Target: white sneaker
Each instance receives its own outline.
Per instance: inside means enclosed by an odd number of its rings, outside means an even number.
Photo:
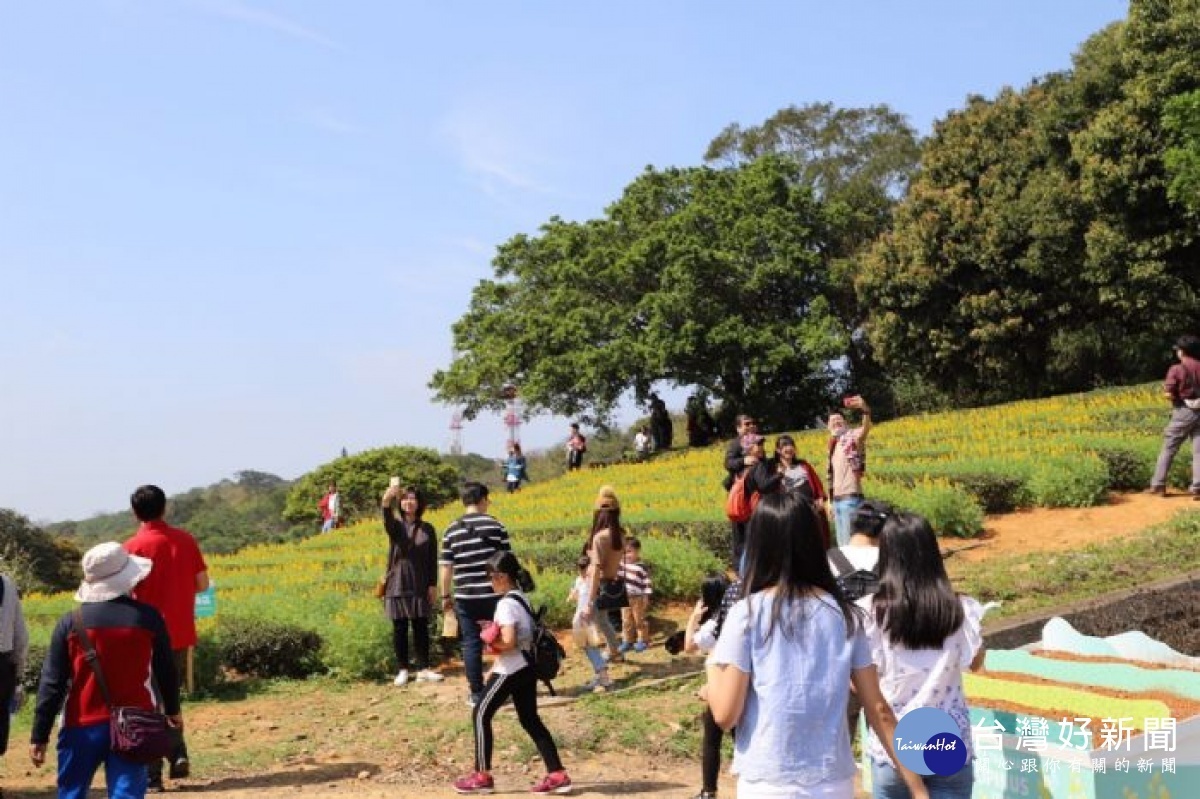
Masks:
[[[444,676],[436,672],[429,669],[423,669],[417,673],[416,678],[417,682],[440,682],[444,680]]]
[[[409,673],[407,669],[401,669],[393,680],[393,684],[398,687],[406,685],[409,681]]]

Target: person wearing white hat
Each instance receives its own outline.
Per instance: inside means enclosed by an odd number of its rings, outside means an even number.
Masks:
[[[28,635],[16,584],[7,574],[0,574],[0,755],[5,754],[9,737],[10,707],[18,707],[21,701],[20,686],[28,653]]]
[[[74,597],[81,605],[83,626],[97,654],[113,705],[155,710],[160,702],[172,726],[182,731],[178,679],[166,626],[159,611],[130,597],[130,592],[152,570],[151,560],[130,554],[115,541],[94,546],[82,557],[83,580]],[[147,790],[148,775],[145,765],[128,762],[109,750],[110,712],[74,627],[74,613],[67,613],[59,620],[53,632],[41,675],[31,735],[30,756],[35,766],[42,766],[55,717],[66,705],[58,742],[58,799],[85,799],[96,770],[104,764],[109,798],[114,799],[143,799]]]

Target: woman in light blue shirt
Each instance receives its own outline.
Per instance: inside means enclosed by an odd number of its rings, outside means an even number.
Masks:
[[[748,525],[742,598],[729,611],[716,646],[708,660],[706,696],[716,723],[726,730],[738,727],[732,772],[738,776],[738,799],[853,799],[856,768],[850,748],[845,709],[851,682],[862,702],[868,722],[896,760],[890,744],[897,721],[881,692],[858,610],[842,594],[829,568],[812,504],[796,494],[764,495]],[[919,776],[897,764],[897,770],[916,799],[929,797]]]

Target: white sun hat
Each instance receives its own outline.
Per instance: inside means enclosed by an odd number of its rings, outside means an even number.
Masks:
[[[118,542],[106,542],[92,547],[82,558],[84,578],[74,597],[78,602],[85,603],[104,602],[129,593],[151,570],[153,564],[150,559],[129,554]]]

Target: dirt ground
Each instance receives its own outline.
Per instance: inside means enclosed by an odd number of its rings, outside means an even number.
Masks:
[[[461,674],[453,672],[445,683],[395,689],[388,685],[359,684],[342,688],[300,688],[285,694],[253,695],[241,701],[196,704],[185,709],[196,776],[169,787],[168,794],[220,796],[224,799],[274,799],[299,795],[313,797],[415,798],[454,796],[448,781],[466,769],[469,759],[460,742],[452,745],[424,739],[413,714],[470,718],[463,704]],[[974,542],[945,542],[955,557],[974,561],[1012,552],[1063,551],[1095,541],[1130,535],[1183,511],[1200,508],[1185,495],[1164,498],[1135,494],[1114,496],[1109,505],[1083,509],[1039,509],[988,518],[984,537]],[[698,759],[617,753],[579,756],[564,747],[562,754],[575,782],[575,794],[602,796],[652,796],[671,799],[695,796],[698,785]],[[0,783],[7,799],[49,799],[55,795],[51,767],[36,771],[27,763],[23,730],[17,732],[0,764]],[[1198,599],[1190,594],[1183,617],[1155,607],[1133,608],[1150,625],[1194,629]],[[525,794],[540,774],[525,764],[496,768],[497,793]],[[549,703],[542,712],[551,731],[576,731],[582,720],[576,706],[570,701]],[[654,677],[697,668],[698,662],[669,662],[623,667],[617,678]],[[497,761],[519,760],[512,736],[501,730],[497,737]],[[666,695],[664,701],[688,709],[697,701],[690,694]],[[722,775],[722,795],[731,796],[735,785],[727,773]],[[415,768],[411,754],[418,746],[425,755],[423,765]],[[1109,634],[1101,625],[1086,632]]]
[[[1042,508],[1023,510],[1008,514],[988,516],[985,522],[985,532],[979,538],[961,542],[951,541],[944,542],[943,550],[955,552],[954,557],[968,561],[981,561],[997,555],[1015,553],[1065,551],[1099,541],[1106,541],[1135,534],[1146,527],[1166,521],[1183,511],[1200,510],[1200,505],[1186,494],[1178,493],[1165,497],[1137,493],[1133,494],[1111,494],[1107,505],[1083,508],[1049,509]]]

